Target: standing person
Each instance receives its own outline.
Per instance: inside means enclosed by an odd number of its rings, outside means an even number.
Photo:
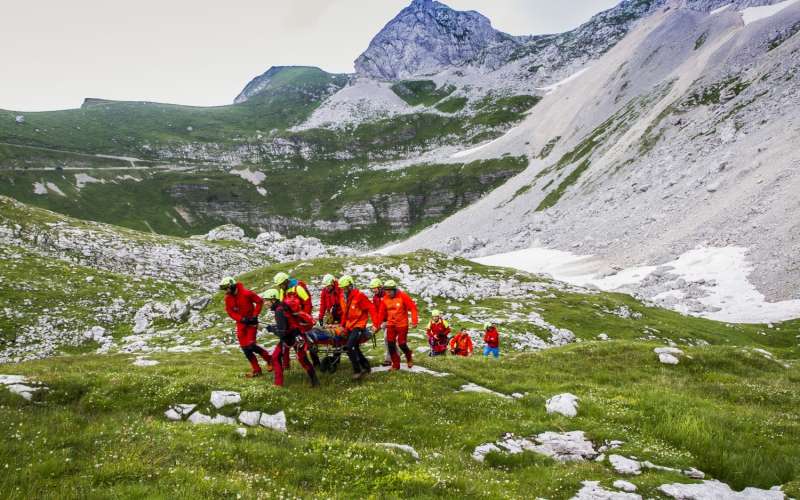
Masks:
[[[293,348],[299,362],[309,376],[312,387],[319,387],[319,381],[314,368],[308,358],[307,354],[309,346],[309,342],[306,335],[302,332],[302,328],[295,315],[286,304],[278,299],[279,291],[275,289],[271,289],[264,293],[267,302],[275,317],[275,325],[268,328],[280,339],[272,354],[272,359],[274,367],[274,385],[283,387],[284,383],[283,374],[284,369],[281,361],[286,357],[288,352]]]
[[[465,328],[462,328],[450,341],[450,352],[454,355],[465,357],[471,356],[473,352],[473,343],[471,337]]]
[[[354,286],[354,280],[350,275],[344,275],[338,280],[342,291],[340,302],[342,313],[341,325],[349,337],[345,348],[353,368],[353,379],[359,379],[371,371],[369,362],[360,349],[360,338],[366,334],[367,322],[370,318],[376,329],[375,334],[380,330],[380,322],[372,302]]]
[[[372,297],[371,299],[377,313],[380,309],[381,302],[385,294],[385,290],[383,286],[383,282],[378,277],[371,279],[369,286],[372,293]],[[388,338],[384,335],[384,357],[383,366],[391,366],[392,363],[389,348]]]
[[[332,274],[326,274],[322,279],[323,287],[320,293],[320,300],[318,318],[318,323],[322,328],[326,323],[333,324],[339,324],[341,321],[341,311],[340,300],[341,290],[338,282]],[[329,321],[326,321],[326,315],[330,314]]]
[[[264,302],[262,298],[253,292],[245,288],[243,284],[230,277],[225,277],[220,284],[220,288],[225,290],[225,311],[236,323],[236,332],[240,347],[251,366],[251,372],[245,375],[248,379],[262,376],[262,370],[256,355],[260,355],[267,364],[267,371],[273,371],[271,355],[265,349],[257,344],[258,320]]]
[[[434,356],[445,355],[447,351],[448,341],[448,337],[451,332],[448,322],[443,318],[440,310],[432,310],[432,318],[427,327],[426,331],[431,349],[429,355]]]
[[[494,323],[485,323],[485,331],[483,339],[485,343],[483,354],[485,356],[492,354],[495,358],[499,358],[499,333]]]
[[[397,283],[393,280],[387,280],[384,284],[385,293],[381,301],[378,316],[380,325],[386,327],[386,335],[392,370],[400,370],[400,358],[397,351],[398,345],[405,355],[408,368],[413,368],[413,358],[412,353],[407,344],[407,337],[409,329],[408,315],[411,314],[411,324],[415,329],[418,324],[418,309],[413,300],[405,293],[397,289]]]
[[[278,299],[286,304],[295,312],[302,311],[311,315],[313,310],[313,303],[307,286],[303,281],[292,278],[287,273],[279,272],[273,277],[273,282],[278,292]],[[290,368],[290,356],[287,349],[282,360],[283,368],[287,370]]]

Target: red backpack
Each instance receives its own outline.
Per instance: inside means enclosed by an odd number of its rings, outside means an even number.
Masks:
[[[296,326],[302,333],[306,333],[312,329],[315,323],[313,316],[303,310],[303,301],[294,292],[286,295],[283,302],[286,306],[285,310],[288,314],[288,319],[296,325],[289,325],[292,327]]]

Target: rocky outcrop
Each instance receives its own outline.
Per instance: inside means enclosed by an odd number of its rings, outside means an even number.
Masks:
[[[410,6],[404,9],[377,34],[367,49],[355,62],[356,71],[359,75],[381,80],[397,80],[436,74],[448,69],[469,66],[485,71],[494,71],[513,61],[519,61],[523,72],[518,76],[525,79],[534,77],[547,79],[556,75],[563,68],[580,66],[606,52],[623,38],[640,19],[660,9],[683,7],[702,12],[708,12],[726,5],[736,9],[776,3],[780,0],[687,0],[680,2],[673,0],[624,0],[619,5],[598,14],[576,29],[560,34],[515,37],[494,29],[489,19],[475,11],[461,12],[433,0],[414,0]]]
[[[490,69],[495,69],[507,61],[519,44],[518,40],[493,28],[489,19],[476,12],[458,12],[434,0],[415,0],[410,6],[402,10],[372,41],[369,47],[355,62],[357,74],[378,79],[392,80],[440,72],[444,67],[455,67],[477,63]]]

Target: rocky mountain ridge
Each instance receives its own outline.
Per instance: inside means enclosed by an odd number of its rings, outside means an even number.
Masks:
[[[636,22],[661,8],[687,8],[701,12],[708,12],[726,5],[736,9],[775,3],[777,0],[743,0],[732,2],[728,0],[624,0],[619,5],[598,14],[574,30],[559,34],[524,36],[511,36],[493,28],[489,19],[477,12],[456,11],[435,0],[414,0],[410,6],[404,9],[377,34],[366,51],[355,60],[355,69],[359,76],[383,80],[398,80],[433,75],[452,68],[474,67],[485,73],[494,71],[514,61],[522,60],[530,73],[546,72],[551,73],[567,66],[581,64],[606,52],[627,34]]]
[[[397,252],[420,247],[445,248],[471,255],[484,255],[533,246],[546,246],[606,260],[605,273],[644,263],[656,265],[670,262],[699,246],[747,248],[752,266],[743,270],[770,301],[798,299],[796,252],[799,231],[797,198],[788,194],[798,189],[798,156],[791,146],[798,134],[798,91],[800,4],[789,1],[770,9],[749,9],[777,2],[744,2],[723,8],[714,2],[691,3],[662,10],[644,19],[631,33],[584,72],[550,91],[528,120],[501,139],[477,149],[465,158],[524,153],[534,159],[528,170],[461,213],[397,246]],[[684,293],[662,289],[655,293],[666,300]],[[473,239],[464,236],[465,224],[472,228]]]

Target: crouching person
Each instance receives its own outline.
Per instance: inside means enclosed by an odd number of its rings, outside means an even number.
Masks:
[[[465,357],[471,356],[473,352],[473,343],[469,334],[465,328],[462,328],[450,341],[450,352],[454,355]]]
[[[272,354],[272,364],[274,368],[274,386],[284,386],[283,374],[284,370],[282,361],[290,349],[294,349],[299,362],[310,378],[311,385],[315,387],[319,386],[319,381],[315,370],[308,357],[309,342],[302,330],[301,325],[295,315],[287,305],[278,299],[279,295],[278,290],[270,289],[263,295],[275,317],[275,325],[268,329],[278,337],[279,341]]]
[[[251,372],[245,375],[248,379],[262,376],[262,370],[258,360],[257,355],[261,356],[267,364],[268,371],[272,371],[272,359],[267,350],[257,344],[258,320],[264,302],[262,298],[253,292],[245,288],[242,283],[238,282],[233,277],[225,277],[220,284],[220,288],[225,290],[225,308],[227,313],[236,323],[236,329],[237,339],[244,354],[251,366]]]
[[[448,346],[449,337],[451,329],[447,321],[443,318],[441,310],[432,310],[432,318],[427,327],[426,332],[430,347],[430,351],[429,356],[439,356],[446,355]]]

